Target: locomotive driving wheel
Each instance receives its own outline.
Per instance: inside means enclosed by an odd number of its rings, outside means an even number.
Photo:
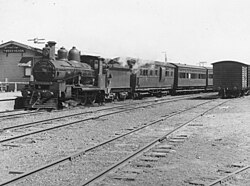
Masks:
[[[86,105],[87,103],[88,98],[87,93],[84,93],[81,98],[81,105]]]
[[[96,100],[96,94],[94,93],[90,94],[88,97],[88,101],[90,104],[94,104]]]

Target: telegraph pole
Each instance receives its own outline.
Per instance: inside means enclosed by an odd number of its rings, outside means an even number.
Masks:
[[[167,61],[167,54],[166,51],[162,52],[163,54],[164,52],[165,64]]]
[[[28,41],[32,41],[36,44],[44,44],[46,42],[40,42],[46,39],[35,38],[33,39],[28,39]]]
[[[29,39],[26,41],[31,41],[35,43],[33,44],[43,44],[46,42],[42,42],[46,40],[41,38],[35,37],[37,38]],[[30,81],[34,81],[34,80],[33,71],[32,73],[33,69],[35,63],[36,57],[33,57],[31,64],[31,68],[30,66],[31,70]]]
[[[199,62],[199,66],[203,66],[204,68],[204,65],[208,62]]]

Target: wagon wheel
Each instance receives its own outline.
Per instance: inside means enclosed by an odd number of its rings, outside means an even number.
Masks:
[[[118,101],[121,101],[119,94],[120,93],[116,93],[115,95],[115,99]]]
[[[85,92],[81,98],[81,105],[86,105],[87,103],[88,98],[86,93]]]

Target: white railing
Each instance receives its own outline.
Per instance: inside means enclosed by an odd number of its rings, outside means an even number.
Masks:
[[[13,91],[15,92],[18,91],[18,85],[27,85],[30,83],[28,82],[0,82],[0,92]],[[8,87],[12,87],[11,89]]]

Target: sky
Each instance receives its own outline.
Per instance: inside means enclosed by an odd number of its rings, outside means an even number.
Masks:
[[[58,49],[63,46],[68,50],[74,46],[78,48],[82,54],[92,54],[110,58],[122,56],[164,61],[167,55],[167,61],[172,62],[197,65],[201,62],[206,62],[206,67],[214,62],[222,60],[235,60],[250,64],[250,0],[10,0],[0,0],[1,23],[0,36],[0,42],[3,43],[12,40],[39,48],[43,48],[44,44],[36,44],[26,40],[38,37],[46,39],[46,41],[56,41]]]

